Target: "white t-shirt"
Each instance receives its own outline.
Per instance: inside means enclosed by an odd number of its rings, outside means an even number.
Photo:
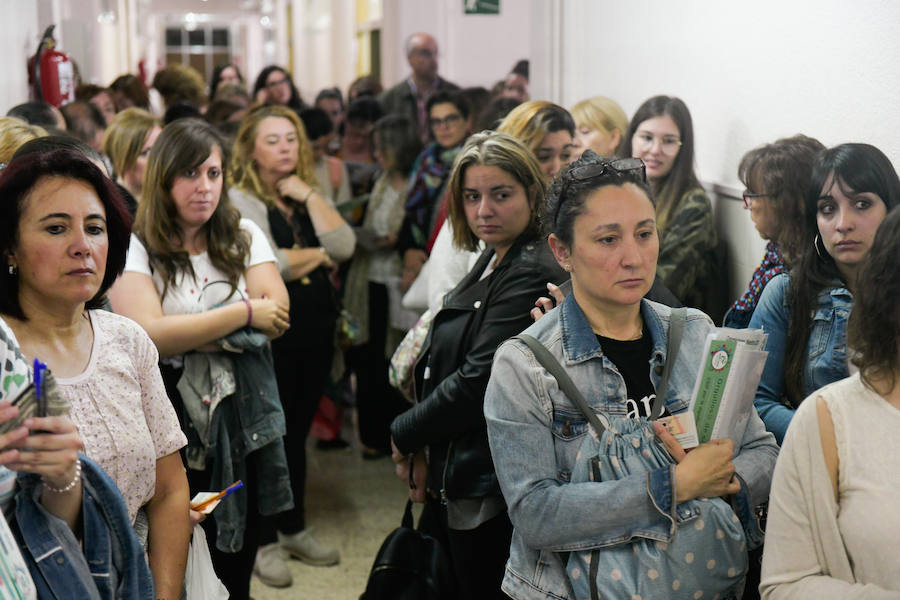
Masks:
[[[231,289],[227,275],[212,264],[206,251],[190,258],[196,281],[183,272],[176,277],[176,284],[168,288],[162,302],[162,310],[164,315],[191,314],[204,312],[218,305],[238,301],[248,295],[244,274],[239,277],[237,293],[230,293]],[[250,251],[245,266],[247,268],[266,262],[276,262],[274,254],[262,230],[254,223],[248,219],[240,219],[240,228],[249,234],[251,239]],[[136,236],[132,234],[130,248],[126,260],[125,271],[137,272],[151,276],[157,291],[161,296],[164,285],[159,273],[153,273],[150,267],[149,256],[144,246]]]

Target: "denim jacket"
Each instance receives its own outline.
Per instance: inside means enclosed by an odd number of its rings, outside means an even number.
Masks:
[[[257,495],[258,511],[263,515],[273,515],[294,507],[283,440],[285,419],[274,375],[272,353],[267,343],[260,344],[258,335],[240,329],[223,340],[244,351],[226,353],[233,366],[236,391],[221,401],[210,419],[207,444],[204,444],[193,418],[184,419],[183,424],[188,441],[187,454],[189,458],[204,454],[212,469],[210,485],[213,490],[223,489],[240,479],[245,481],[250,470],[256,473],[257,487],[252,492]],[[236,492],[213,513],[217,528],[217,548],[224,552],[236,553],[242,548],[246,521],[248,488],[244,487]],[[202,401],[182,395],[183,403]],[[189,364],[186,355],[185,368]]]
[[[10,526],[19,544],[41,599],[68,599],[72,598],[97,599],[151,600],[155,597],[153,579],[142,548],[131,525],[124,500],[114,482],[91,460],[81,454],[83,490],[81,517],[83,540],[79,541],[65,522],[47,512],[39,502],[43,487],[38,476],[31,474],[19,474],[17,491]]]
[[[515,599],[573,598],[561,553],[600,547],[638,536],[670,542],[677,523],[694,517],[673,506],[676,495],[673,466],[611,482],[570,484],[571,472],[588,425],[578,409],[560,390],[554,378],[540,365],[524,343],[513,338],[498,348],[486,396],[485,411],[493,459],[514,530],[503,590]],[[624,379],[604,353],[574,296],[570,297],[524,332],[539,340],[558,359],[592,407],[611,416],[626,416]],[[739,516],[745,524],[753,519],[751,508],[766,501],[778,446],[754,413],[733,461],[743,488],[733,499]],[[671,414],[687,410],[700,363],[699,354],[712,323],[702,312],[689,308],[682,344],[668,383],[665,406]],[[643,299],[641,309],[645,327],[654,344],[648,367],[652,383],[658,386],[666,356],[668,326],[671,308]]]
[[[781,274],[772,279],[765,288],[749,325],[750,328],[762,328],[768,335],[767,349],[769,353],[757,392],[755,406],[768,431],[773,433],[780,446],[795,411],[783,401],[785,385],[784,363],[790,314],[789,303],[790,277],[786,274]],[[853,303],[851,292],[840,284],[820,291],[813,319],[807,350],[809,356],[803,371],[803,398],[821,387],[849,376],[847,349],[847,324]]]

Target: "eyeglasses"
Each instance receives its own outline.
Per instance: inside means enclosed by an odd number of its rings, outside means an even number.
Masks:
[[[283,78],[283,79],[266,83],[265,86],[268,89],[272,89],[282,85],[288,84],[289,82],[288,78]]]
[[[457,113],[446,116],[444,119],[436,118],[430,118],[429,121],[431,128],[435,129],[442,126],[451,126],[461,121],[463,117],[460,114]]]
[[[753,202],[756,198],[766,197],[770,197],[775,195],[778,193],[753,193],[747,190],[745,190],[742,195],[744,208],[749,210],[752,206]]]
[[[634,135],[632,139],[633,146],[637,149],[644,151],[648,150],[653,147],[654,143],[659,140],[662,153],[668,156],[674,156],[678,152],[683,142],[678,137],[670,135],[665,135],[660,137],[646,131],[637,131]]]
[[[559,200],[554,217],[554,224],[556,224],[561,208],[567,197],[569,185],[574,182],[585,181],[613,173],[640,173],[640,180],[647,184],[646,169],[644,162],[638,158],[623,158],[610,161],[576,167],[563,175],[566,179],[560,191]]]
[[[426,59],[434,59],[438,58],[438,54],[437,50],[423,49],[415,49],[410,52],[410,56],[415,56]]]

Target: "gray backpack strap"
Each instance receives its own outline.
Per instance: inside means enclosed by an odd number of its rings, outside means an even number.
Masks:
[[[590,407],[562,366],[549,351],[545,346],[532,336],[523,334],[514,337],[524,342],[532,351],[538,361],[556,380],[561,390],[579,409],[595,430],[599,437],[607,427]]]
[[[666,362],[651,410],[649,420],[655,420],[659,418],[665,405],[665,399],[669,378],[673,367],[674,367],[681,343],[686,322],[686,307],[672,309],[669,324]]]

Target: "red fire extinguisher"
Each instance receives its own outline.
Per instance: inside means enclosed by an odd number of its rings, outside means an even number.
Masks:
[[[42,100],[57,107],[75,100],[75,74],[73,64],[68,55],[54,49],[55,41],[52,34],[56,25],[50,25],[46,30],[34,56],[29,59],[28,64],[29,84],[31,92],[32,100]]]

